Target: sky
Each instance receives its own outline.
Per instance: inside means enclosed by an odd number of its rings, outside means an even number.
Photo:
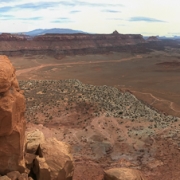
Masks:
[[[36,29],[65,28],[84,31],[90,33],[111,33],[115,30],[123,34],[141,34],[145,36],[155,35],[164,36],[169,36],[180,35],[180,0],[0,0],[0,32],[24,32]]]

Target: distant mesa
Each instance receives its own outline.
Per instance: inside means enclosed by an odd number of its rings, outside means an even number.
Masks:
[[[151,41],[160,41],[157,36],[150,36],[146,41],[150,42]]]
[[[152,49],[159,49],[163,50],[164,46],[158,38],[154,36],[148,38],[147,42],[141,34],[124,34],[120,33],[116,30],[110,34],[93,34],[85,33],[78,31],[68,34],[67,29],[59,29],[55,28],[50,31],[42,31],[42,29],[37,29],[32,32],[28,35],[27,33],[4,33],[0,34],[0,54],[9,56],[29,54],[29,53],[34,55],[40,54],[44,54],[55,57],[59,57],[63,55],[76,54],[91,54],[111,52],[111,51],[118,52],[130,52],[135,53],[148,52]],[[60,33],[60,30],[62,30],[66,33]],[[177,43],[172,42],[176,47]],[[6,46],[3,44],[6,43]]]
[[[22,34],[17,34],[13,33],[15,34],[7,33],[1,33],[0,36],[0,41],[25,41],[31,39],[31,37],[23,34],[21,33]]]
[[[112,34],[117,35],[119,35],[119,33],[116,29]]]

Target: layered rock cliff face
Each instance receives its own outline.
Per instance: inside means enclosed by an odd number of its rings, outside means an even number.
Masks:
[[[102,53],[110,51],[116,51],[120,52],[129,51],[133,51],[144,52],[145,50],[144,45],[145,41],[141,35],[125,34],[120,34],[116,31],[111,34],[47,34],[35,37],[32,39],[27,38],[29,37],[7,34],[0,34],[0,54],[10,55],[11,56],[15,55],[30,54],[39,54],[56,55],[77,54],[98,53]]]
[[[29,36],[25,35],[21,34],[22,35],[17,34],[3,33],[1,34],[0,35],[0,41],[25,41],[29,39],[33,39]]]
[[[6,56],[0,56],[0,174],[4,174],[8,172],[16,170],[23,171],[24,162],[23,158],[24,150],[25,128],[25,121],[24,117],[25,107],[25,99],[22,93],[19,88],[15,73],[15,69],[14,68]]]

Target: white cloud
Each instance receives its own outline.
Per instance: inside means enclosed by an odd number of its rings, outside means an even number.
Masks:
[[[29,1],[25,0],[8,0],[10,1],[0,0],[0,32],[5,31],[9,32],[16,31],[26,31],[38,28],[69,28],[82,30],[87,32],[100,33],[112,33],[115,29],[122,33],[142,33],[152,35],[156,34],[163,35],[167,35],[171,33],[180,32],[180,23],[179,14],[180,0],[166,0],[162,1],[152,0],[110,0],[50,0],[33,0]]]

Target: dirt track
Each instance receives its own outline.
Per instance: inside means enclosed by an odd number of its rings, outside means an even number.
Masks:
[[[169,108],[175,112],[179,113],[180,111],[176,110],[175,109],[173,106],[174,102],[169,101],[164,99],[161,99],[156,97],[152,94],[151,93],[147,93],[139,92],[140,91],[136,92],[138,91],[132,91],[132,90],[130,91],[134,94],[138,93],[151,96],[154,100],[150,105],[153,106],[153,105],[156,101],[163,102],[168,102],[169,106]]]
[[[108,63],[117,63],[125,61],[130,61],[130,60],[142,58],[142,56],[135,56],[137,57],[124,58],[120,60],[115,60],[105,61],[101,60],[103,61],[98,61],[92,62],[94,61],[84,62],[76,62],[66,63],[50,64],[42,64],[38,66],[25,69],[18,70],[16,71],[16,75],[18,76],[24,73],[28,73],[29,72],[38,70],[44,67],[55,66],[73,65],[78,65],[89,64],[93,64]]]

